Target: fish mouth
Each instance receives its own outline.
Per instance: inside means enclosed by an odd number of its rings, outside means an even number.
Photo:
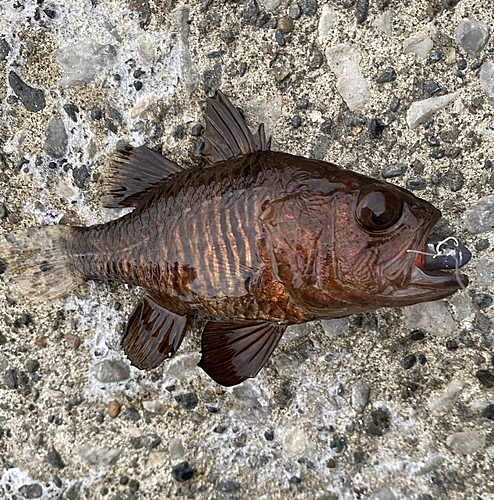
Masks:
[[[398,273],[398,266],[402,268],[401,285],[395,286],[392,294],[396,305],[407,305],[419,302],[432,301],[448,297],[460,289],[465,289],[469,282],[468,278],[457,270],[467,264],[471,256],[470,251],[455,238],[451,237],[445,239],[441,239],[431,233],[441,216],[438,209],[427,225],[424,231],[417,235],[410,248],[403,251],[396,258],[393,266],[394,278],[398,279],[395,283],[399,282]]]
[[[469,281],[467,276],[458,272],[459,268],[467,264],[471,257],[470,251],[454,237],[441,240],[435,236],[428,234],[421,245],[419,250],[411,250],[413,264],[410,268],[408,286],[403,291],[409,298],[411,294],[417,298],[422,296],[424,300],[437,300],[451,295],[460,289],[465,289],[468,285]]]

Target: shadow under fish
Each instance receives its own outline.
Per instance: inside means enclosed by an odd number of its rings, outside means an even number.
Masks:
[[[190,171],[145,147],[127,147],[117,152],[106,187],[105,207],[134,207],[131,213],[108,223],[89,227],[53,226],[6,234],[0,250],[13,289],[39,302],[66,294],[82,283],[92,279],[115,280],[144,288],[144,294],[130,317],[122,345],[133,365],[149,371],[177,351],[195,316],[209,317],[202,338],[201,366],[216,382],[229,387],[256,375],[269,358],[288,325],[320,319],[338,318],[383,307],[396,307],[445,298],[469,283],[456,269],[468,261],[469,251],[457,243],[453,249],[440,248],[429,234],[442,214],[435,207],[402,188],[323,162],[270,150],[262,124],[253,136],[238,111],[220,91],[215,98],[207,100],[204,156],[205,166]],[[444,271],[452,268],[453,261],[456,273]]]

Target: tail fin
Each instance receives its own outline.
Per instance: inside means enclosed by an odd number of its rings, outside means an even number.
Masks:
[[[0,251],[1,267],[5,269],[5,274],[10,280],[10,291],[17,297],[27,297],[35,301],[40,301],[55,298],[66,294],[78,286],[83,280],[73,273],[67,248],[67,242],[71,236],[72,227],[59,225],[39,228],[31,228],[25,231],[13,232],[0,237]]]

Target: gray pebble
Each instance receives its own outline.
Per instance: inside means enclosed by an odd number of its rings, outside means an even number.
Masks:
[[[288,14],[291,19],[295,20],[299,19],[301,14],[301,10],[299,5],[298,3],[294,3],[290,5],[289,9]]]
[[[357,24],[362,24],[367,20],[369,9],[369,0],[357,0],[356,5],[356,18]]]
[[[81,166],[73,169],[72,173],[74,182],[80,189],[87,189],[90,177],[90,173],[86,164]]]
[[[185,455],[185,451],[183,447],[182,440],[178,438],[174,438],[170,440],[169,445],[169,449],[170,457],[172,460],[176,460],[181,458]]]
[[[0,42],[0,62],[3,62],[7,57],[10,52],[11,48],[7,41],[5,39],[1,39]]]
[[[100,120],[102,117],[102,113],[101,109],[97,106],[93,106],[90,111],[90,115],[93,120]]]
[[[459,130],[445,130],[440,132],[440,137],[442,141],[449,143],[454,143],[457,139],[459,134]]]
[[[190,480],[193,476],[194,470],[190,468],[189,463],[185,461],[173,467],[172,472],[172,476],[176,481],[180,482],[184,482]]]
[[[77,114],[79,113],[79,109],[76,105],[69,103],[63,105],[64,110],[70,118],[72,121],[77,122]]]
[[[12,89],[26,109],[31,112],[36,112],[40,111],[46,107],[45,95],[43,90],[32,87],[27,84],[12,70],[9,74],[9,83]]]
[[[317,0],[300,0],[300,6],[302,14],[309,15],[307,16],[312,16],[316,13],[317,9]]]
[[[345,114],[343,118],[343,122],[346,127],[361,127],[366,125],[366,120],[362,117],[354,113],[349,113]]]
[[[368,403],[370,395],[370,384],[359,380],[352,386],[351,404],[354,410],[358,413],[362,413]]]
[[[5,372],[3,379],[3,381],[6,387],[13,390],[17,389],[19,384],[18,381],[18,370],[16,369],[10,369]]]
[[[31,483],[33,484],[26,484],[21,486],[18,491],[20,495],[27,499],[32,499],[41,498],[43,492],[42,487],[40,484],[36,483]]]
[[[290,123],[293,128],[298,128],[301,126],[302,122],[300,115],[295,115],[290,119]]]
[[[494,230],[494,195],[490,195],[482,198],[476,203],[467,209],[465,213],[465,222],[468,230],[473,234],[477,234]]]
[[[452,192],[456,192],[460,190],[463,186],[465,181],[464,177],[461,171],[457,167],[453,167],[448,170],[445,178],[448,186]]]
[[[488,97],[490,103],[494,98],[494,63],[488,62],[484,62],[482,66],[481,70],[479,74],[480,80],[480,84],[484,92]],[[489,159],[485,161],[490,161]],[[492,167],[492,161],[491,164]]]
[[[378,77],[375,81],[380,84],[385,83],[389,83],[395,81],[397,77],[395,70],[391,67],[387,67]]]
[[[392,99],[389,106],[391,111],[395,113],[398,109],[400,105],[400,101],[401,102],[399,98],[395,96]]]
[[[137,409],[133,408],[134,407],[129,407],[127,410],[126,415],[127,419],[131,420],[132,421],[137,421],[141,419],[141,416]]]
[[[428,145],[432,147],[435,147],[439,145],[439,142],[435,136],[429,133],[425,133],[424,136]]]
[[[115,465],[121,455],[122,450],[117,448],[107,448],[103,447],[91,446],[82,446],[77,448],[77,453],[83,462],[87,464],[92,466],[97,465],[99,466],[104,465]]]
[[[28,373],[32,374],[36,372],[40,367],[40,364],[38,360],[30,359],[32,360],[27,360],[25,363],[25,368]]]
[[[484,334],[488,334],[490,332],[491,328],[491,322],[489,318],[483,314],[478,312],[475,316],[474,321],[472,325],[474,328]]]
[[[123,122],[123,117],[121,113],[117,109],[111,105],[107,103],[105,107],[106,112],[105,117],[105,124],[108,129],[115,134],[117,134],[120,126],[122,126]]]
[[[220,89],[222,82],[222,67],[220,63],[216,63],[213,68],[209,70],[205,70],[203,74],[203,87],[205,92],[210,96],[214,95],[215,92]]]
[[[477,283],[481,286],[490,286],[494,285],[494,258],[489,255],[485,255],[478,260],[476,265],[477,277]]]
[[[191,392],[190,393],[180,394],[176,396],[175,395],[175,399],[184,409],[188,410],[192,410],[197,406],[198,402],[198,398],[196,394]]]
[[[429,61],[432,63],[436,63],[440,61],[443,57],[442,53],[438,51],[434,51],[429,54]]]
[[[328,149],[330,143],[330,139],[326,136],[321,135],[316,138],[313,150],[312,151],[312,157],[317,160],[322,160],[324,157]]]
[[[103,360],[95,365],[93,368],[93,373],[96,379],[103,383],[109,383],[122,381],[128,379],[130,376],[130,370],[127,364],[122,361],[118,360]]]
[[[390,178],[399,177],[403,175],[406,171],[407,169],[406,165],[402,164],[395,164],[387,166],[383,169],[381,173],[382,177],[386,179]]]
[[[184,138],[185,132],[183,125],[179,124],[175,126],[173,130],[173,136],[178,140],[180,140]]]
[[[312,358],[317,354],[317,350],[312,340],[308,338],[307,340],[298,345],[295,350],[299,359],[306,360]]]
[[[275,38],[278,44],[278,45],[282,47],[286,45],[286,41],[281,30],[281,29],[277,28],[275,32]]]
[[[492,304],[493,300],[492,296],[486,293],[476,293],[472,298],[472,302],[474,306],[481,310],[488,308],[491,304]]]
[[[137,13],[139,18],[139,24],[142,29],[149,25],[152,15],[149,0],[130,0],[128,3],[130,9]]]
[[[50,465],[60,470],[64,468],[65,466],[64,462],[59,452],[53,447],[52,447],[51,451],[46,455],[46,459]]]
[[[416,190],[416,191],[425,189],[427,185],[426,181],[423,178],[419,177],[415,177],[407,180],[406,184],[406,188],[409,190]]]
[[[203,130],[203,127],[201,123],[195,123],[191,128],[191,132],[190,132],[192,136],[199,137],[201,134]]]
[[[4,203],[0,203],[0,219],[5,219],[8,215],[9,213]]]
[[[475,59],[479,57],[489,38],[490,34],[489,26],[484,22],[468,18],[464,18],[459,24],[456,33],[456,40],[467,53],[470,58]]]
[[[457,158],[460,154],[462,150],[458,147],[451,147],[446,150],[446,156],[449,158],[453,159]]]
[[[457,326],[450,313],[443,302],[438,301],[434,302],[429,302],[406,307],[402,309],[405,320],[405,326],[410,329],[419,329],[437,335],[449,335],[456,330]]]
[[[332,129],[333,123],[331,119],[327,119],[326,121],[325,119],[321,125],[321,132],[325,133],[326,134],[330,133],[331,129]]]
[[[258,5],[256,0],[245,0],[243,6],[243,15],[242,19],[245,24],[256,25],[258,16],[260,12]]]
[[[461,0],[442,0],[442,5],[444,9],[450,11],[454,11],[454,9],[460,1]]]
[[[161,444],[161,439],[158,435],[154,434],[150,433],[152,434],[146,434],[146,435],[142,437],[142,443],[145,448],[149,449],[153,449],[157,447]]]
[[[447,437],[446,442],[447,446],[452,449],[453,452],[463,455],[472,454],[481,448],[485,443],[485,436],[482,431],[472,430],[470,431],[458,432]]]
[[[407,370],[412,368],[416,363],[416,356],[412,354],[408,355],[401,361],[401,366],[405,369]]]
[[[478,240],[475,244],[475,247],[478,252],[481,252],[489,248],[490,243],[488,239],[483,238],[483,239]]]
[[[372,138],[376,139],[381,138],[383,132],[386,126],[383,121],[379,118],[372,118],[369,123],[368,129],[370,134]]]
[[[435,81],[430,81],[426,86],[426,91],[429,95],[433,95],[440,91],[441,89],[440,85]]]
[[[279,390],[274,393],[274,400],[277,405],[281,408],[285,408],[289,406],[294,396],[292,389],[288,381],[284,381]]]
[[[389,6],[390,0],[376,0],[377,7],[381,10],[383,10]]]

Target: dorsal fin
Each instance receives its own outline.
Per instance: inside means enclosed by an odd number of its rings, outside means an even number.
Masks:
[[[102,199],[103,205],[108,208],[135,207],[147,191],[161,181],[183,170],[180,166],[154,151],[144,146],[136,148],[126,146],[116,151],[110,168],[111,172],[104,184],[105,194]]]
[[[269,150],[269,144],[265,139],[264,124],[260,125],[257,135],[255,137],[246,125],[239,112],[222,92],[219,90],[214,98],[208,98],[205,114],[206,126],[206,130],[204,136],[205,145],[203,151],[203,157],[206,162],[210,164],[219,162],[258,151],[262,151]]]

